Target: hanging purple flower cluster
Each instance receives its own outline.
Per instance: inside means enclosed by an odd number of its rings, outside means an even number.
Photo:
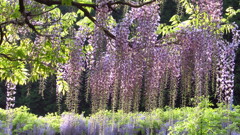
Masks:
[[[11,82],[6,82],[7,93],[6,102],[6,108],[7,110],[13,108],[14,108],[15,104],[15,100],[16,88],[16,84],[15,84]]]
[[[95,48],[96,48],[94,57],[95,63],[94,67],[92,71],[90,84],[92,92],[92,100],[93,110],[104,109],[110,101],[113,109],[117,108],[127,111],[138,111],[141,99],[144,99],[143,103],[146,110],[150,110],[163,105],[168,100],[168,105],[174,107],[176,104],[177,95],[181,94],[181,101],[183,106],[189,104],[191,98],[203,96],[209,96],[211,89],[213,92],[216,86],[220,88],[219,91],[225,91],[224,101],[229,100],[227,95],[233,92],[225,89],[232,89],[233,83],[234,51],[237,48],[231,47],[233,43],[236,47],[237,41],[230,44],[223,40],[219,35],[214,33],[210,27],[205,27],[207,29],[190,27],[182,28],[174,34],[168,35],[157,41],[156,29],[159,23],[159,9],[158,4],[154,3],[140,8],[133,8],[128,12],[120,23],[114,29],[110,29],[115,33],[116,37],[115,43],[106,36],[99,32],[99,28],[97,29],[98,34],[93,36],[92,40]],[[208,7],[203,6],[204,1],[197,1],[201,11],[205,11],[213,17],[214,21],[218,21],[221,15],[221,8],[216,8],[219,10],[212,12],[208,11]],[[99,10],[104,13],[106,21],[110,13],[103,12],[104,10]],[[105,27],[110,26],[106,23],[99,23]],[[216,78],[216,72],[218,72],[217,80],[218,84],[215,86]],[[212,3],[222,3],[219,1],[212,1]],[[228,80],[232,81],[227,88],[226,84],[230,83]],[[225,72],[226,64],[229,70]],[[220,60],[223,64],[216,64]],[[164,96],[167,92],[170,95]],[[223,72],[228,74],[224,76]],[[216,48],[223,48],[219,50]],[[220,82],[219,79],[224,81]],[[221,41],[221,47],[219,46]],[[105,46],[105,51],[103,46]],[[224,78],[226,76],[229,78]]]
[[[217,53],[215,49],[217,45],[216,46],[217,37],[211,32],[206,30],[193,28],[192,29],[189,28],[181,30],[181,32],[177,33],[177,39],[179,42],[180,47],[181,45],[181,58],[180,56],[181,64],[181,86],[182,100],[182,104],[185,105],[191,99],[189,98],[204,96],[208,96],[210,87],[209,88],[209,83],[212,77],[216,77],[211,75],[213,60],[215,60]]]
[[[216,77],[216,86],[218,98],[219,102],[232,103],[234,82],[234,71],[235,61],[234,63],[235,57],[235,52],[238,47],[239,41],[239,31],[235,30],[232,30],[233,38],[232,42],[231,43],[215,37],[210,38],[212,42],[213,41],[218,42],[213,44],[215,44],[212,49],[216,51],[215,55],[215,59],[213,61],[209,61],[213,63],[215,69],[212,70],[212,77]],[[221,17],[222,13],[223,1],[221,0],[211,0],[205,1],[207,0],[201,0],[197,1],[193,0],[200,8],[200,11],[208,13],[212,18],[214,22],[220,22]],[[206,40],[206,42],[209,42],[210,40]],[[209,60],[211,60],[210,57]],[[200,64],[202,63],[197,63]]]
[[[88,79],[91,97],[92,111],[95,112],[99,110],[97,109],[106,109],[107,105],[108,102],[112,93],[113,89],[112,85],[113,85],[115,78],[115,58],[114,54],[112,52],[114,48],[113,47],[113,40],[106,36],[103,30],[106,28],[113,32],[112,27],[113,29],[113,25],[108,23],[110,18],[110,13],[111,13],[107,5],[105,4],[109,1],[104,0],[102,1],[100,0],[96,2],[99,3],[97,8],[96,17],[96,22],[97,22],[96,26],[94,30],[94,33],[89,40],[89,43],[94,47],[94,51],[92,53],[93,58],[91,58],[90,67],[91,70],[89,74],[89,79]]]
[[[122,22],[119,27],[122,29],[122,33],[119,33],[119,40],[123,40],[125,37],[125,43],[121,44],[116,43],[117,49],[121,54],[119,59],[121,63],[119,69],[120,69],[121,83],[120,91],[121,97],[122,106],[121,108],[128,111],[135,110],[133,111],[138,111],[139,107],[139,104],[141,96],[141,92],[143,81],[143,77],[145,77],[146,83],[149,79],[153,79],[148,75],[149,68],[158,68],[159,65],[152,65],[152,59],[156,58],[153,53],[157,52],[154,47],[157,40],[157,36],[155,32],[158,25],[158,21],[160,21],[159,11],[159,7],[156,3],[150,5],[144,6],[141,8],[135,8],[131,9]],[[154,94],[150,94],[153,89],[145,88],[151,91],[146,91],[146,97],[154,96]],[[125,34],[127,36],[120,37]],[[125,109],[125,106],[129,108]],[[123,104],[128,103],[125,105]],[[121,27],[126,27],[122,28]]]
[[[94,39],[96,48],[99,48],[99,44],[107,46],[104,52],[100,50],[96,49],[95,57],[95,67],[92,72],[90,76],[91,79],[90,84],[92,92],[92,98],[93,110],[102,109],[106,108],[106,104],[110,101],[109,98],[112,98],[111,101],[114,108],[118,107],[127,111],[131,111],[132,110],[137,111],[139,107],[140,98],[140,92],[143,82],[143,74],[151,58],[150,54],[153,49],[148,49],[154,47],[157,40],[157,36],[155,32],[160,18],[158,14],[159,8],[157,4],[153,4],[137,8],[133,8],[130,12],[126,14],[122,22],[119,23],[114,30],[111,30],[116,33],[116,38],[115,43],[107,37],[101,33],[101,35],[94,35],[94,37],[99,39]],[[104,39],[100,38],[104,36]],[[101,49],[105,48],[101,46]],[[101,104],[104,107],[100,107]],[[106,23],[104,26],[107,27]],[[100,41],[101,43],[97,43]]]
[[[69,86],[69,90],[67,93],[66,100],[66,104],[69,110],[77,112],[79,105],[79,96],[80,92],[79,92],[81,87],[80,82],[80,78],[83,70],[85,66],[83,48],[84,46],[89,34],[88,33],[89,30],[87,28],[83,27],[79,27],[78,31],[75,34],[75,43],[70,45],[70,57],[69,61],[65,66],[67,72],[66,76],[66,80]]]
[[[234,80],[234,76],[235,58],[236,54],[235,53],[236,49],[237,49],[240,42],[240,34],[239,30],[233,30],[233,38],[231,43],[229,43],[222,41],[218,41],[218,49],[219,53],[218,58],[219,60],[217,64],[217,80],[216,78],[217,84],[217,93],[219,98],[218,98],[220,102],[231,103],[232,103],[233,99]]]
[[[90,84],[92,104],[92,109],[93,111],[97,111],[99,109],[106,109],[108,101],[109,101],[112,91],[112,86],[114,82],[115,78],[115,74],[114,63],[115,59],[114,58],[111,54],[105,54],[105,56],[100,59],[100,60],[96,62],[96,64],[95,68],[91,71],[90,78]]]
[[[233,71],[235,54],[234,52],[239,41],[236,39],[239,37],[236,32],[233,43],[228,43],[222,39],[220,34],[215,34],[210,27],[188,27],[182,28],[174,33],[165,36],[158,40],[158,35],[155,33],[159,24],[160,19],[159,12],[159,6],[157,2],[153,3],[137,8],[132,7],[124,16],[122,20],[116,26],[112,23],[114,20],[111,15],[111,11],[108,0],[97,0],[95,27],[93,31],[89,32],[90,30],[84,26],[80,26],[77,32],[69,34],[70,36],[74,35],[74,42],[67,45],[70,49],[70,55],[68,63],[63,65],[59,64],[58,71],[57,81],[65,80],[69,87],[66,98],[66,104],[69,110],[77,112],[79,105],[79,91],[81,87],[80,80],[83,70],[88,71],[88,77],[87,92],[90,96],[93,113],[101,109],[106,109],[110,105],[113,110],[120,109],[127,111],[139,111],[141,101],[146,110],[151,110],[157,107],[161,107],[166,104],[173,107],[176,105],[177,95],[181,95],[180,103],[184,106],[190,104],[190,98],[204,96],[208,96],[211,90],[218,88],[220,99],[229,102],[232,95],[233,83]],[[222,1],[213,0],[209,1],[200,0],[198,1],[191,0],[196,4],[198,4],[201,12],[207,12],[213,18],[213,22],[218,22],[221,16]],[[51,37],[52,47],[56,48],[56,52],[60,51],[57,45],[61,39],[60,35],[61,29],[54,28],[54,33],[58,33],[55,37]],[[43,41],[43,37],[37,36],[35,40],[35,48],[41,47]],[[85,49],[91,45],[94,49],[89,55]],[[106,30],[115,36],[112,37],[106,34]],[[57,85],[57,92],[61,91],[60,85]]]

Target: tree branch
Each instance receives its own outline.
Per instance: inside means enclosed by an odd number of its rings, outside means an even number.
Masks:
[[[3,57],[9,60],[10,61],[14,61],[29,62],[38,62],[43,65],[52,69],[54,69],[54,68],[49,62],[49,64],[36,60],[29,58],[31,59],[15,59],[10,56],[6,54],[0,53],[0,57]],[[0,68],[1,70],[8,69],[6,68]],[[7,68],[13,68],[14,66],[10,67]]]
[[[9,44],[13,44],[13,42],[10,42],[6,34],[5,35],[4,33],[5,39]]]
[[[44,12],[42,12],[38,14],[31,14],[28,16],[38,16],[49,12],[59,7],[60,6],[57,6]]]
[[[10,56],[6,54],[0,53],[0,57],[1,56],[9,60],[10,61],[24,61],[21,59],[14,59]]]
[[[4,33],[1,26],[0,27],[0,35],[1,33],[0,38],[0,45],[1,45],[3,41]]]
[[[11,24],[13,24],[22,25],[20,26],[24,25],[24,22],[19,21],[16,19],[17,20],[12,20],[1,23],[0,22],[0,26]]]
[[[150,4],[154,2],[156,2],[156,0],[151,0],[151,1],[136,5],[131,3],[122,1],[112,2],[107,3],[107,5],[111,6],[114,5],[126,5],[134,8],[138,8],[143,6],[146,5]]]
[[[20,13],[25,14],[24,11],[25,13],[25,9],[24,2],[23,0],[19,0],[19,4],[20,8],[19,11]],[[24,15],[24,16],[25,16],[26,15]]]
[[[96,20],[93,17],[89,12],[88,10],[83,7],[90,7],[94,9],[96,9],[97,5],[95,4],[85,4],[74,2],[72,2],[72,5],[76,7],[82,11],[84,12],[84,16],[85,16],[91,20],[94,24],[96,24]],[[54,5],[60,5],[62,4],[61,1],[57,1],[43,0],[35,0],[36,2],[44,4],[49,6]],[[105,28],[101,27],[101,28],[104,32],[105,34],[111,38],[115,39],[115,36]]]
[[[46,0],[33,0],[36,2],[47,5],[47,6],[58,5],[62,5],[62,2],[60,1]],[[78,8],[81,7],[90,7],[94,9],[96,9],[97,5],[95,4],[89,4],[74,2],[72,2],[72,6],[74,6]]]
[[[96,4],[87,4],[75,2],[72,2],[72,6],[76,7],[82,11],[83,11],[85,16],[89,18],[92,22],[96,24],[96,21],[84,7],[89,7],[94,9],[95,11],[98,5]],[[131,3],[120,1],[115,2],[111,2],[111,1],[105,4],[109,7],[109,9],[113,10],[112,6],[115,5],[120,5],[118,4],[125,5],[135,8],[138,8],[143,6],[146,5],[150,4],[156,1],[157,0],[154,0],[140,4],[136,5]],[[36,2],[47,5],[47,6],[58,5],[62,5],[62,2],[61,1],[45,0],[33,0]],[[117,39],[116,38],[110,31],[105,28],[101,27],[101,28],[107,36],[108,36],[113,39]]]
[[[52,36],[50,35],[44,35],[38,32],[33,24],[31,24],[28,18],[28,16],[31,14],[26,14],[25,12],[25,8],[23,0],[19,0],[19,9],[20,13],[24,16],[25,20],[24,19],[25,22],[29,27],[30,28],[37,34],[41,36]]]

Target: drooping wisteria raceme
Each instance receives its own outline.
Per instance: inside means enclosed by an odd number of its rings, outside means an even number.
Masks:
[[[92,54],[93,56],[92,65],[90,69],[91,70],[89,74],[89,85],[90,89],[89,93],[91,93],[91,101],[92,109],[93,111],[97,111],[99,109],[105,109],[107,106],[108,100],[110,99],[111,85],[113,84],[114,80],[113,76],[114,72],[114,67],[113,63],[115,62],[114,57],[112,54],[107,52],[108,49],[109,51],[109,46],[111,46],[111,39],[105,35],[103,30],[102,29],[106,27],[110,27],[107,20],[109,20],[110,14],[109,9],[106,4],[107,1],[103,1],[99,0],[100,1],[95,1],[100,5],[97,7],[96,14],[96,19],[97,25],[94,29],[94,33],[89,40],[89,43],[95,48]]]
[[[239,31],[240,30],[233,30],[233,35],[232,42],[230,43],[222,41],[218,41],[218,51],[220,52],[218,57],[217,70],[217,77],[216,81],[217,85],[217,92],[218,98],[220,102],[224,102],[228,104],[231,104],[233,101],[234,80],[234,76],[235,58],[236,55],[235,52],[238,47],[240,42]]]
[[[160,20],[159,13],[159,7],[156,3],[151,5],[144,6],[141,8],[134,8],[129,11],[123,20],[119,25],[119,32],[117,36],[119,36],[116,43],[116,47],[118,54],[120,74],[121,78],[120,90],[122,109],[126,110],[123,106],[129,106],[127,110],[131,110],[138,111],[141,94],[146,95],[146,104],[151,105],[151,101],[155,102],[154,98],[157,96],[157,90],[158,84],[156,84],[161,76],[161,71],[156,69],[162,68],[161,66],[156,64],[159,61],[155,61],[158,57],[156,53],[155,53],[157,49],[155,47],[157,39],[157,36],[155,32],[158,25],[158,21]],[[145,82],[145,93],[140,91],[144,89],[142,85]],[[150,72],[155,69],[156,72]],[[128,101],[127,105],[123,105],[127,102]],[[129,96],[123,96],[127,94]]]
[[[113,106],[129,111],[133,110],[137,111],[139,107],[139,104],[141,96],[141,90],[143,82],[143,75],[144,71],[147,67],[151,60],[150,53],[151,49],[147,49],[154,47],[158,36],[154,33],[157,27],[159,19],[158,10],[158,6],[155,4],[152,5],[144,6],[141,8],[133,8],[130,12],[126,14],[124,19],[115,27],[116,38],[115,42],[105,43],[105,46],[108,45],[105,52],[103,53],[104,57],[98,56],[99,61],[97,61],[96,68],[92,71],[96,74],[92,74],[91,78],[93,78],[91,81],[92,91],[100,94],[93,95],[93,97],[104,98],[103,103],[101,98],[93,102],[93,107],[95,102],[99,104],[104,104],[105,106],[110,97],[112,98],[111,103],[112,101]],[[105,36],[105,42],[107,42],[107,38]],[[130,29],[135,29],[131,32]],[[95,37],[98,38],[103,35]],[[147,55],[149,58],[145,59]],[[136,22],[139,25],[135,25]],[[94,77],[100,77],[97,79]],[[101,40],[101,45],[103,44]]]
[[[212,79],[212,83],[216,82],[216,86],[217,94],[219,102],[224,102],[228,104],[232,104],[233,98],[234,79],[235,53],[239,45],[239,30],[235,30],[239,27],[237,26],[236,25],[234,29],[232,29],[232,33],[233,37],[231,42],[226,41],[223,39],[221,39],[222,33],[217,36],[220,36],[220,38],[218,37],[213,40],[214,37],[211,37],[211,40],[216,42],[213,44],[217,44],[211,48],[216,51],[214,58],[212,62],[215,69],[212,68],[212,77],[216,77],[216,80]],[[222,16],[223,1],[221,0],[208,0],[210,1],[201,0],[197,1],[193,0],[199,7],[201,12],[205,12],[211,17],[213,21],[219,23]],[[214,86],[212,86],[212,89],[214,89]]]
[[[58,70],[57,77],[57,98],[59,106],[60,108],[60,104],[62,97],[62,92],[66,92],[67,90],[66,96],[66,100],[65,102],[69,111],[77,112],[79,105],[80,88],[81,88],[80,82],[80,78],[82,74],[82,72],[86,66],[85,53],[84,55],[83,51],[85,47],[85,43],[87,40],[89,34],[88,33],[88,29],[84,27],[79,27],[77,32],[73,34],[71,34],[71,36],[76,35],[73,37],[75,41],[74,43],[69,43],[68,46],[70,49],[70,55],[68,63],[62,64],[59,63],[57,70]]]
[[[215,57],[216,53],[215,49],[217,45],[216,42],[216,37],[210,32],[205,30],[193,28],[194,29],[186,28],[187,29],[183,30],[178,34],[177,33],[177,38],[179,41],[180,46],[181,44],[181,86],[182,102],[184,106],[188,101],[189,103],[190,98],[204,96],[209,96],[209,88],[210,90],[209,84],[211,77],[212,62]]]
[[[7,93],[6,102],[6,108],[7,110],[13,108],[14,108],[15,104],[15,100],[16,88],[16,84],[14,84],[11,82],[6,82]]]
[[[169,100],[168,105],[174,107],[176,104],[177,95],[181,95],[180,101],[183,106],[190,104],[191,98],[195,98],[203,96],[208,97],[211,92],[215,91],[215,88],[220,86],[217,83],[219,79],[216,80],[219,64],[217,64],[220,55],[224,55],[223,51],[219,51],[219,41],[223,42],[222,46],[232,46],[222,38],[221,34],[217,34],[212,28],[205,24],[198,26],[182,27],[173,34],[168,35],[164,37],[159,41],[155,32],[158,25],[159,18],[159,13],[158,6],[154,4],[150,4],[139,8],[132,8],[115,28],[116,39],[112,49],[107,49],[102,53],[105,57],[94,58],[100,63],[94,70],[95,74],[91,76],[92,80],[92,85],[94,91],[100,92],[92,97],[99,97],[94,103],[106,103],[101,101],[100,93],[104,93],[108,97],[104,100],[111,98],[112,107],[129,111],[137,111],[139,108],[140,100],[143,99],[144,106],[147,111],[157,107],[162,106]],[[214,12],[209,6],[209,11],[203,5],[204,1],[199,1],[195,3],[198,4],[201,12],[207,12],[213,23],[218,23],[221,16],[221,1],[212,1],[212,5],[218,3]],[[233,54],[236,48],[230,47]],[[231,77],[233,74],[232,70],[234,66],[231,66]],[[93,104],[95,111],[97,105]],[[97,76],[100,81],[95,81]],[[110,41],[106,37],[104,41]],[[110,66],[105,68],[105,64]],[[94,89],[97,85],[98,87]]]
[[[66,96],[66,103],[69,110],[77,112],[79,105],[79,96],[80,92],[79,92],[81,87],[80,82],[80,78],[83,70],[85,66],[84,57],[83,51],[82,50],[84,47],[85,42],[87,38],[88,32],[87,34],[88,30],[87,29],[83,27],[79,27],[78,31],[75,34],[75,43],[70,45],[72,47],[70,47],[71,49],[69,62],[64,66],[66,66],[67,74],[66,80],[69,86],[69,89]]]

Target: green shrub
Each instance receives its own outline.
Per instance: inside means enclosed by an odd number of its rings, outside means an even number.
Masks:
[[[159,134],[171,134],[176,135],[180,134],[197,135],[199,134],[204,135],[210,134],[215,135],[221,135],[230,134],[230,132],[240,132],[240,106],[233,106],[233,110],[229,110],[227,106],[219,103],[218,108],[211,108],[211,103],[206,99],[202,99],[202,102],[198,103],[196,107],[172,108],[167,107],[163,109],[156,109],[149,112],[144,112],[126,113],[120,110],[116,112],[108,111],[100,111],[88,117],[82,115],[66,112],[60,116],[54,113],[41,117],[28,112],[30,110],[26,107],[22,107],[10,110],[6,110],[0,109],[0,135],[7,134],[10,132],[15,135],[21,134],[32,135],[54,135],[59,133],[63,135],[72,134],[102,134],[106,135],[114,133],[121,134],[148,134],[152,135]]]
[[[169,130],[170,130],[170,134],[184,134],[195,135],[199,134],[204,135],[210,134],[215,135],[224,135],[231,131],[238,132],[239,132],[239,122],[240,118],[239,107],[236,106],[234,111],[229,110],[228,107],[221,104],[219,104],[219,107],[214,109],[210,108],[211,105],[208,100],[204,99],[203,101],[199,103],[197,107],[195,107],[191,112],[187,111],[185,116],[186,117],[181,120],[175,123]]]

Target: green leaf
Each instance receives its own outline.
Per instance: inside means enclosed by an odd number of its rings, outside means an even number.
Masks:
[[[193,13],[193,9],[189,7],[187,8],[186,9],[186,13],[188,14],[192,14]]]
[[[62,5],[71,6],[72,4],[72,0],[62,0]]]
[[[20,14],[19,9],[16,8],[11,16],[11,17],[15,18],[19,18],[21,16],[21,12]]]
[[[58,86],[58,92],[63,94],[63,95],[67,94],[65,93],[69,91],[69,86],[67,82],[61,79],[62,80],[58,80],[56,85]]]
[[[87,52],[92,52],[93,50],[93,49],[92,45],[88,45],[84,47],[83,50]]]
[[[179,15],[173,15],[170,19],[169,21],[172,22],[177,21],[177,23],[180,19]]]

